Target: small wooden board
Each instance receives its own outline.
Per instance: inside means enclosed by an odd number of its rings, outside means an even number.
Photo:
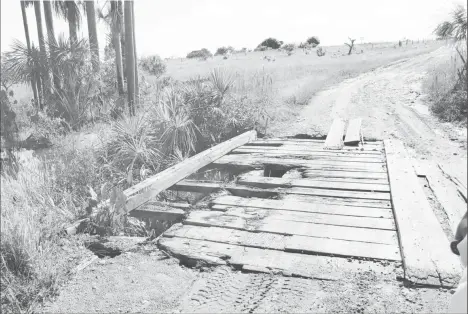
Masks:
[[[334,119],[331,126],[326,139],[324,146],[325,149],[338,150],[342,148],[343,146],[343,137],[345,128],[345,124],[343,120],[338,118],[339,119]]]
[[[461,270],[459,259],[450,251],[449,242],[432,210],[418,181],[415,173],[411,165],[411,160],[408,156],[402,143],[396,140],[385,140],[385,146],[394,211],[398,230],[401,250],[404,266],[406,279],[417,284],[444,286],[452,286],[457,285]]]
[[[362,120],[361,118],[357,118],[349,121],[347,130],[344,142],[344,144],[349,146],[353,145],[357,145],[361,142],[362,138],[361,127]]]

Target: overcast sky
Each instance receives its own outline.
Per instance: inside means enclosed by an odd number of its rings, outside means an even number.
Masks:
[[[237,48],[254,48],[266,37],[275,37],[285,42],[300,42],[313,35],[318,36],[324,45],[333,45],[342,44],[349,36],[357,39],[357,42],[380,41],[393,41],[405,38],[430,38],[432,31],[439,21],[447,19],[455,4],[464,3],[458,0],[265,0],[135,0],[136,34],[137,55],[159,54],[163,57],[184,56],[192,50],[205,47],[213,51],[220,46],[231,45]],[[1,52],[8,50],[13,38],[25,41],[19,0],[1,0]],[[30,33],[33,41],[37,43],[37,31],[34,10],[32,6],[27,9]],[[55,23],[56,33],[63,33],[68,36],[68,28],[66,23],[56,18]],[[101,22],[98,29],[101,50],[103,48],[108,30]],[[85,17],[81,31],[83,35],[87,34]],[[102,5],[105,1],[99,0],[96,5]]]

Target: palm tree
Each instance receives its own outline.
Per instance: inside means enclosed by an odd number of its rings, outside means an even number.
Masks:
[[[90,48],[91,54],[93,58],[93,65],[95,72],[99,72],[99,48],[97,34],[97,30],[95,14],[95,7],[94,0],[86,0],[85,4],[87,19],[88,29]]]
[[[56,12],[60,15],[68,22],[69,30],[69,37],[72,42],[78,42],[78,36],[77,32],[81,24],[81,12],[77,2],[73,1],[65,0],[54,0],[54,8]]]
[[[135,92],[136,88],[135,83],[135,60],[133,42],[133,32],[132,11],[133,1],[126,0],[124,3],[125,34],[126,51],[127,79],[127,83],[128,103],[130,115],[135,115]]]
[[[31,1],[20,1],[22,14],[24,28],[28,53],[31,54],[31,45],[30,40],[28,23],[26,13],[26,7],[33,4],[32,3]],[[39,104],[38,99],[38,92],[36,84],[36,82],[32,76],[31,76],[29,80],[31,87],[33,91],[34,101],[35,106],[38,107]]]
[[[34,6],[37,26],[38,34],[39,45],[41,57],[41,79],[42,91],[43,97],[49,93],[49,85],[50,87],[47,68],[47,55],[42,25],[42,19],[40,1],[34,1]],[[41,102],[40,107],[42,110],[43,105]]]
[[[46,24],[48,41],[49,47],[49,52],[51,60],[53,60],[56,58],[55,48],[57,44],[56,38],[55,37],[55,33],[53,19],[51,1],[44,1],[43,3],[45,20]],[[57,90],[60,86],[60,80],[57,71],[57,69],[54,62],[52,61],[50,64],[52,68],[54,86]]]
[[[136,50],[136,46],[135,27],[135,21],[134,8],[134,4],[132,4],[132,13],[131,11],[132,17],[132,26],[133,38],[133,42],[135,65],[134,64],[135,72],[135,99],[137,105],[139,102],[139,87],[138,68],[138,62]]]
[[[123,69],[123,75],[125,80],[126,78],[126,61],[125,56],[126,58],[125,47],[126,47],[125,42],[125,32],[123,31],[124,27],[124,18],[123,5],[122,0],[117,0],[117,11],[120,18],[121,26],[120,38],[121,48],[122,61]]]

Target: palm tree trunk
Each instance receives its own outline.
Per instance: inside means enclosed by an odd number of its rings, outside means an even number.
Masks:
[[[119,95],[123,95],[124,93],[123,73],[122,56],[122,51],[121,46],[120,35],[122,28],[122,22],[120,14],[117,14],[116,23],[112,29],[112,40],[115,51],[116,58],[115,58],[117,74],[117,84]],[[111,0],[111,12],[117,12],[117,2]]]
[[[126,65],[126,53],[125,46],[126,48],[125,41],[125,32],[121,31],[120,34],[121,53],[122,57],[123,73],[124,80],[128,79],[127,78]],[[122,0],[117,0],[117,11],[120,18],[121,26],[121,30],[125,27],[124,18],[123,5]]]
[[[137,106],[139,103],[139,87],[138,68],[138,62],[136,50],[136,46],[135,27],[135,23],[134,6],[134,2],[132,5],[132,24],[133,40],[134,56],[135,64],[134,69],[135,67],[135,102]]]
[[[133,42],[133,32],[132,13],[133,0],[126,0],[124,3],[125,34],[126,51],[127,77],[127,83],[128,103],[130,115],[135,115],[135,62]]]
[[[50,87],[49,81],[47,67],[48,69],[47,62],[47,56],[43,31],[41,10],[40,1],[35,1],[34,4],[36,19],[38,33],[38,37],[41,57],[41,79],[42,93],[45,97],[49,92],[49,85]],[[42,110],[43,105],[41,102],[40,107]]]
[[[20,1],[22,13],[23,22],[26,40],[27,47],[28,49],[28,53],[31,54],[31,47],[30,40],[28,23],[26,13],[26,7],[24,1]],[[35,106],[38,107],[39,105],[38,96],[38,92],[35,79],[34,80],[34,76],[32,76],[31,79],[31,87],[33,92],[34,102]]]
[[[49,44],[49,51],[51,60],[55,60],[56,55],[54,52],[54,47],[57,43],[55,37],[55,33],[53,21],[52,9],[50,1],[44,1],[43,3],[45,19],[47,31],[48,40]],[[53,82],[56,89],[60,89],[60,79],[56,68],[53,62],[51,62],[53,77]]]
[[[65,1],[67,6],[67,18],[69,29],[69,37],[72,42],[72,43],[76,43],[78,40],[77,30],[76,11],[76,7],[73,1]]]
[[[93,68],[95,72],[99,72],[99,48],[97,34],[97,30],[95,14],[95,5],[94,0],[86,0],[85,3],[87,19],[89,39],[90,45],[90,50],[92,55],[93,63]]]

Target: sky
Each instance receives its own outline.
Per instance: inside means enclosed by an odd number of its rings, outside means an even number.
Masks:
[[[137,52],[138,56],[157,54],[163,57],[182,57],[192,50],[207,48],[213,52],[217,47],[230,45],[238,49],[245,47],[252,50],[265,38],[274,37],[287,43],[298,43],[311,36],[319,36],[322,45],[341,45],[350,37],[357,39],[357,43],[363,42],[394,41],[406,38],[413,39],[432,38],[432,31],[439,22],[448,19],[455,5],[465,3],[458,0],[266,0],[135,0],[134,9]],[[1,0],[1,52],[8,50],[14,38],[25,42],[24,30],[19,0]],[[37,31],[34,10],[31,6],[27,11],[31,40],[37,43]],[[104,23],[100,22],[98,28],[100,49],[103,50],[108,30]],[[68,37],[68,25],[56,16],[54,20],[56,33],[62,33]],[[80,33],[87,37],[86,19],[84,16]],[[106,1],[97,0],[97,6],[102,6]]]

